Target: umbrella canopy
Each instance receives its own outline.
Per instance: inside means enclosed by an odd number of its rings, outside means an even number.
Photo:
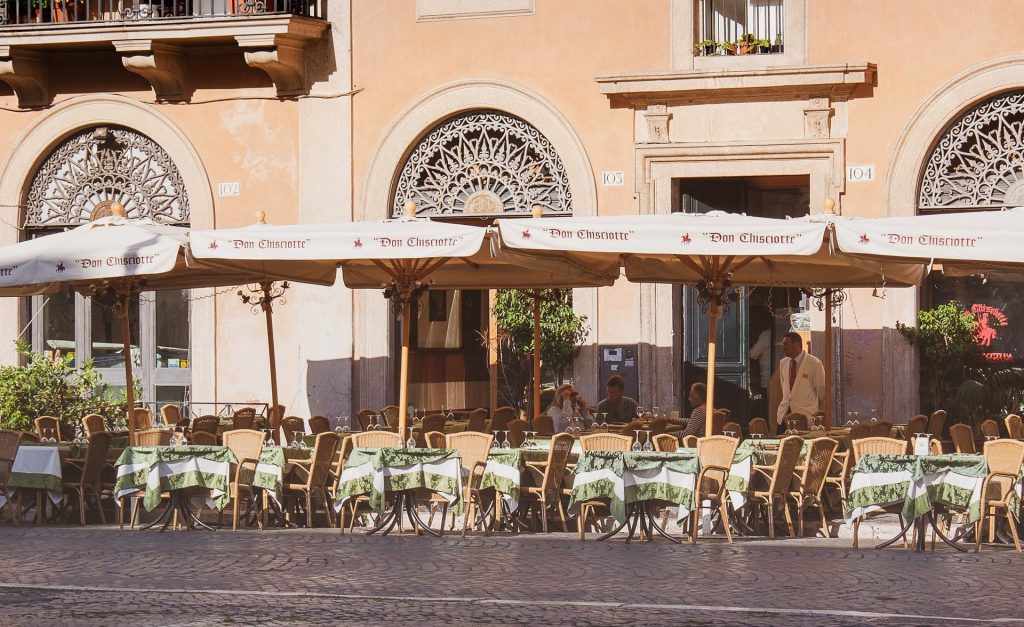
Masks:
[[[404,436],[407,402],[409,326],[411,307],[427,289],[556,288],[611,285],[620,274],[617,260],[595,265],[580,265],[566,255],[556,253],[540,258],[503,250],[498,243],[496,234],[487,228],[409,217],[386,221],[307,225],[258,225],[242,229],[192,232],[191,250],[196,259],[223,262],[234,260],[290,261],[341,268],[345,284],[356,289],[382,289],[402,318],[402,362],[400,378],[399,427]]]
[[[63,284],[87,296],[114,294],[122,320],[122,332],[125,345],[126,393],[129,410],[134,407],[134,386],[131,370],[128,302],[141,291],[211,287],[286,279],[325,284],[334,283],[336,273],[333,268],[310,268],[306,265],[257,262],[236,263],[192,262],[186,259],[187,228],[163,225],[144,219],[131,220],[115,214],[63,232],[0,248],[0,296],[17,296],[56,292]],[[129,437],[134,429],[133,420],[129,419]]]
[[[831,214],[784,220],[713,211],[705,214],[675,214],[540,220],[499,221],[503,246],[544,255],[559,251],[583,263],[595,256],[620,259],[630,281],[697,284],[704,300],[710,307],[707,391],[708,413],[713,416],[715,357],[717,322],[722,307],[735,297],[732,285],[818,287],[868,287],[886,285],[915,285],[923,279],[926,267],[919,262],[848,257],[837,253],[831,238],[832,225],[841,219]]]

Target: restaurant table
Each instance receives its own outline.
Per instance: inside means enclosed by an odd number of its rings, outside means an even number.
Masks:
[[[119,504],[122,497],[143,491],[143,505],[148,512],[160,506],[162,493],[168,492],[172,496],[167,506],[157,519],[143,528],[148,529],[163,521],[162,531],[171,524],[173,511],[177,511],[190,529],[195,525],[212,530],[209,526],[203,523],[192,509],[187,494],[189,489],[197,488],[210,491],[206,505],[221,510],[230,500],[230,466],[238,460],[228,448],[220,446],[183,445],[185,446],[127,447],[117,461],[117,475],[114,492]]]
[[[906,523],[897,535],[876,547],[883,548],[906,536],[911,525],[918,525],[916,551],[924,550],[926,528],[930,525],[945,543],[961,551],[967,550],[944,535],[935,524],[934,509],[938,503],[967,511],[967,522],[976,522],[980,517],[981,488],[989,470],[984,456],[971,454],[945,454],[941,455],[864,455],[858,461],[852,472],[847,501],[847,521],[850,526],[862,515],[889,507],[902,505],[901,513]]]
[[[381,448],[373,449],[355,448],[347,459],[340,478],[335,509],[339,512],[350,499],[366,495],[373,511],[386,514],[377,525],[368,531],[368,535],[381,531],[384,536],[399,522],[403,512],[409,516],[417,531],[424,530],[435,536],[441,535],[422,522],[415,510],[415,492],[421,488],[441,494],[450,504],[457,505],[461,497],[463,484],[461,458],[457,450],[449,449],[399,448]],[[392,508],[387,509],[388,496],[393,496]]]
[[[700,469],[696,456],[691,450],[681,452],[634,452],[590,451],[582,453],[575,467],[575,479],[569,503],[569,514],[578,514],[580,502],[608,498],[610,513],[618,525],[609,532],[599,537],[599,541],[609,539],[628,526],[627,544],[638,530],[647,541],[653,540],[652,531],[678,544],[679,540],[668,535],[657,522],[649,508],[652,502],[669,503],[677,508],[677,523],[687,518],[693,508],[695,480]]]
[[[7,483],[8,490],[36,490],[45,491],[51,503],[57,505],[63,501],[63,479],[60,446],[55,444],[41,444],[22,442],[17,451]],[[6,501],[8,496],[0,493],[0,508]],[[37,520],[41,519],[42,513],[40,510],[37,514]]]

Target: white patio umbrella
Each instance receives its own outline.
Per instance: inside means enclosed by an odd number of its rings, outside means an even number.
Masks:
[[[399,402],[399,431],[404,435],[407,415],[410,320],[413,308],[427,289],[555,288],[610,285],[618,275],[618,264],[579,266],[566,256],[556,253],[542,259],[501,252],[488,228],[463,225],[435,220],[408,217],[386,221],[249,227],[245,229],[192,232],[192,254],[197,258],[221,261],[238,260],[288,261],[335,265],[341,268],[345,285],[358,289],[382,289],[402,323],[402,339]],[[407,215],[414,213],[415,205],[406,208]]]
[[[879,262],[874,260],[845,258],[832,250],[830,233],[832,218],[823,216],[784,220],[718,212],[706,213],[583,218],[567,218],[556,221],[523,220],[512,223],[499,222],[503,245],[526,252],[575,254],[581,263],[590,255],[620,258],[630,281],[692,284],[698,289],[698,303],[710,307],[707,386],[708,415],[713,415],[717,321],[724,307],[737,298],[732,286],[862,287],[917,284],[924,276],[924,266],[919,263]],[[712,423],[707,421],[708,434]]]
[[[163,225],[144,219],[130,220],[117,214],[62,232],[0,248],[0,297],[52,293],[64,285],[87,296],[112,295],[121,318],[125,356],[126,396],[129,410],[134,407],[134,383],[132,375],[129,303],[140,291],[213,287],[284,279],[326,284],[334,283],[335,275],[333,268],[311,268],[304,265],[257,262],[237,263],[199,263],[186,261],[187,228]],[[129,420],[129,438],[133,440],[133,421]]]

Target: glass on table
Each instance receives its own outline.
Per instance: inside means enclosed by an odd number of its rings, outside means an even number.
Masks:
[[[634,442],[632,446],[632,451],[637,452],[641,451],[643,447],[640,441],[640,437],[641,429],[635,429],[635,438]]]
[[[491,447],[493,449],[500,449],[501,447],[498,434],[500,433],[500,430],[492,430],[494,436],[492,440]]]
[[[502,449],[512,449],[511,445],[509,437],[510,437],[510,431],[505,429],[504,434],[505,434],[503,443],[502,444]]]
[[[409,436],[406,442],[406,448],[416,448],[416,441],[413,435],[413,427],[407,427]]]
[[[654,451],[654,447],[652,441],[652,431],[648,430],[644,432],[646,435],[646,441],[643,447],[643,451],[650,452]]]

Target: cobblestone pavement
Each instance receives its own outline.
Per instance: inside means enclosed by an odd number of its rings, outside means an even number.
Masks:
[[[105,527],[0,527],[0,618],[8,625],[193,625],[379,624],[396,619],[417,624],[729,625],[823,625],[1024,623],[1020,602],[1023,558],[1004,549],[990,549],[978,555],[941,551],[919,554],[899,549],[852,551],[840,540],[739,541],[732,546],[715,539],[691,545],[580,542],[566,534],[446,538],[340,536],[331,530],[179,532],[162,534]]]

